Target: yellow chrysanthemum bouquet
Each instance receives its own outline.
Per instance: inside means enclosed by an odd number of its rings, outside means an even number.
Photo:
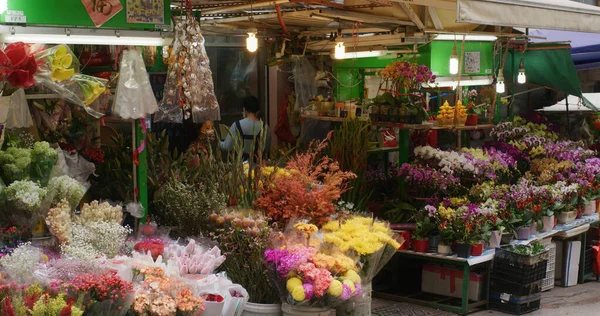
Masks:
[[[325,243],[338,248],[349,256],[359,258],[358,264],[361,268],[359,274],[363,283],[363,292],[367,293],[372,280],[383,267],[392,257],[401,245],[394,237],[393,232],[389,227],[387,222],[375,220],[371,217],[353,216],[344,221],[331,221],[323,226],[324,236]]]

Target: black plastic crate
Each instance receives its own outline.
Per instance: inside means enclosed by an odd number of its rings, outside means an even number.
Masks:
[[[542,280],[523,285],[521,284],[491,277],[490,292],[495,293],[505,293],[510,294],[514,296],[528,296],[541,293],[542,285]]]
[[[516,315],[521,315],[529,313],[535,311],[539,309],[541,304],[541,294],[537,294],[529,296],[523,296],[521,297],[498,293],[491,293],[489,301],[489,309],[509,314]]]
[[[531,265],[519,263],[514,261],[506,260],[499,258],[494,258],[493,267],[491,277],[524,285],[545,279],[547,269],[547,260],[544,260]]]
[[[593,273],[594,252],[592,247],[588,246],[586,250],[585,251],[584,273],[584,275],[587,275]]]
[[[517,264],[532,265],[548,259],[549,255],[548,248],[543,252],[532,256],[520,254],[510,251],[506,250],[509,246],[504,246],[500,248],[496,248],[495,256],[494,259],[496,260],[500,259],[508,261],[512,263]]]

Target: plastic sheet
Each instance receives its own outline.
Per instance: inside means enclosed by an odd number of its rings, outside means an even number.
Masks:
[[[20,128],[24,128],[33,126],[33,121],[25,96],[24,89],[17,89],[12,95],[0,97],[0,123],[4,124],[4,127],[9,129]],[[2,117],[2,113],[6,113],[5,118]]]
[[[175,24],[175,36],[173,48],[170,54],[163,52],[164,56],[169,58],[169,66],[163,99],[160,103],[158,112],[155,116],[155,122],[174,122],[179,123],[192,116],[195,123],[211,120],[220,120],[219,106],[214,91],[214,86],[208,57],[204,47],[204,39],[200,32],[199,24],[193,17],[183,17]]]
[[[144,118],[158,110],[158,106],[148,78],[143,58],[139,50],[124,50],[120,66],[120,74],[113,109],[113,114],[117,115],[124,119],[133,119]]]
[[[314,98],[317,93],[317,85],[315,79],[316,71],[308,59],[303,56],[293,56],[293,67],[292,71],[294,78],[294,88],[296,95],[295,111],[307,106],[312,98]]]

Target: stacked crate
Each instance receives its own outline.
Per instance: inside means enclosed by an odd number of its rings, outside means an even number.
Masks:
[[[544,292],[554,288],[555,271],[556,255],[556,243],[551,243],[547,246],[548,250],[548,259],[546,276],[542,281],[542,292]]]
[[[521,255],[498,248],[495,255],[491,277],[489,305],[490,309],[499,311],[510,314],[519,315],[525,314],[539,309],[541,300],[542,282],[546,276],[548,261],[548,251],[534,256]]]

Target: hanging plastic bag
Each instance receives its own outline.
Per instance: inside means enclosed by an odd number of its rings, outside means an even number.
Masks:
[[[33,121],[31,115],[25,96],[24,89],[18,89],[10,96],[0,97],[0,123],[4,124],[4,127],[8,129],[21,128],[29,127],[33,125]],[[1,117],[1,113],[6,113],[6,117]]]
[[[295,111],[307,106],[312,98],[314,98],[317,93],[317,87],[315,79],[316,71],[308,59],[303,56],[293,56],[293,67],[292,71],[294,78],[294,88],[296,95]]]
[[[158,110],[158,106],[148,78],[143,58],[141,54],[138,50],[124,50],[120,66],[120,75],[113,108],[113,113],[124,119],[133,119],[144,118]]]
[[[171,69],[171,64],[175,61],[173,57],[175,52],[176,52],[175,47],[180,47],[176,41],[174,48],[169,51],[167,47],[163,47],[163,58],[166,58],[169,65],[169,71],[168,71],[162,100],[159,102],[158,109],[154,116],[154,122],[177,123],[183,123],[183,111],[181,105],[181,96],[177,89],[177,82],[181,79],[181,74],[176,71]]]

